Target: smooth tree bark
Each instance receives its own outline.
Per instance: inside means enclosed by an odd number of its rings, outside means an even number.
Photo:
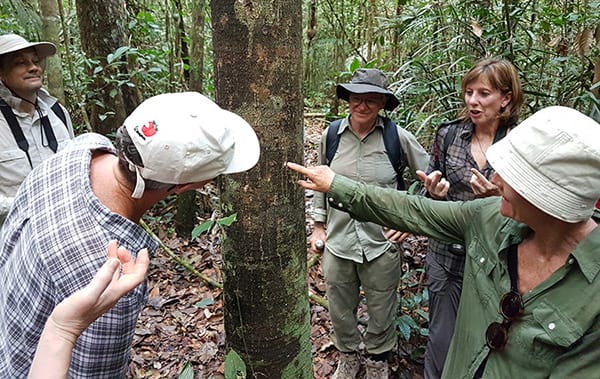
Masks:
[[[88,58],[98,59],[104,70],[94,75],[92,68],[88,74],[94,78],[87,91],[96,94],[89,103],[90,122],[94,131],[106,135],[116,130],[123,122],[126,117],[137,105],[140,99],[139,94],[136,89],[119,83],[116,79],[119,75],[126,76],[128,69],[126,64],[107,66],[107,57],[110,53],[114,53],[118,48],[127,45],[125,30],[127,15],[124,2],[119,0],[107,0],[99,1],[77,0],[76,4],[82,48]]]
[[[58,9],[58,5],[56,0],[39,0],[39,7],[41,15],[42,25],[43,32],[45,39],[55,44],[57,48],[57,52],[54,56],[47,59],[46,66],[46,79],[48,83],[49,92],[58,99],[62,104],[66,104],[65,99],[60,48],[61,44],[60,35],[60,19]]]
[[[301,20],[301,2],[293,0],[269,1],[212,0],[211,4],[213,29],[214,61],[217,103],[245,118],[255,129],[261,143],[261,157],[256,167],[246,173],[223,176],[219,182],[222,205],[225,215],[237,212],[237,222],[228,228],[223,248],[224,274],[225,326],[228,348],[235,350],[245,360],[248,378],[276,378],[291,379],[312,378],[309,308],[306,278],[306,250],[304,193],[297,188],[294,177],[283,166],[286,161],[303,162],[303,118]]]

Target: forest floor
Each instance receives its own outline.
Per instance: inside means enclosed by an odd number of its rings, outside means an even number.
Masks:
[[[133,349],[128,378],[178,378],[185,366],[195,374],[186,378],[224,379],[225,336],[223,320],[222,290],[208,285],[172,260],[161,248],[151,262],[149,273],[149,302],[139,318],[133,342]],[[391,378],[408,379],[422,379],[422,355],[425,342],[426,322],[422,316],[427,309],[419,301],[425,286],[425,276],[423,272],[425,241],[422,237],[410,237],[402,244],[403,264],[403,279],[399,287],[399,295],[403,300],[399,317],[404,317],[404,333],[399,332],[397,354],[390,360]],[[166,246],[206,276],[221,282],[220,234],[216,233],[206,234],[191,242],[189,238],[178,238],[170,229],[164,230],[169,223],[164,221],[150,224]],[[337,363],[337,352],[330,339],[332,328],[326,307],[311,301],[311,337],[314,375],[315,379],[328,379],[333,373]],[[325,124],[324,117],[317,115],[305,117],[305,163],[312,166],[317,160],[316,147]],[[320,259],[308,270],[309,292],[325,298],[325,285],[320,268]],[[362,301],[359,310],[359,317],[362,325],[368,318],[366,303]],[[306,193],[307,210],[311,200],[311,193]],[[307,216],[306,230],[311,231],[310,220]],[[407,332],[410,338],[406,340]]]

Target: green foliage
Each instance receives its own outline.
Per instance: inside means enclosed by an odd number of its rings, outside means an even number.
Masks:
[[[181,371],[178,377],[178,379],[194,379],[195,376],[191,362],[188,361],[184,366]]]
[[[216,220],[211,219],[207,220],[199,225],[198,225],[192,230],[192,234],[191,236],[192,240],[196,239],[199,235],[208,231],[214,226],[225,227],[231,226],[237,219],[237,212],[226,217],[220,218]]]
[[[245,379],[247,376],[246,370],[246,366],[244,362],[237,352],[231,349],[225,358],[225,379]]]
[[[395,323],[400,336],[406,341],[412,341],[417,347],[414,358],[418,358],[420,354],[418,351],[423,352],[428,334],[428,328],[429,317],[427,312],[429,300],[427,287],[423,285],[424,275],[424,268],[413,268],[407,270],[402,276],[400,282],[401,289],[399,297],[399,301],[400,305],[397,318]]]
[[[206,298],[197,303],[193,305],[198,308],[204,308],[210,305],[213,305],[215,302],[213,298]]]
[[[330,89],[337,82],[348,79],[347,72],[367,63],[388,72],[391,86],[402,103],[391,115],[416,136],[423,145],[429,145],[434,131],[441,121],[454,119],[462,106],[460,87],[461,78],[476,61],[491,56],[500,56],[511,60],[519,71],[526,97],[522,118],[544,106],[560,104],[574,107],[590,115],[600,115],[598,100],[591,92],[594,65],[600,52],[600,2],[554,1],[518,2],[508,0],[431,2],[422,0],[408,2],[382,1],[373,9],[364,1],[349,0],[343,3],[332,0],[318,3],[317,34],[310,44],[306,65],[313,70],[306,79],[307,93],[329,93],[334,96]],[[310,53],[314,49],[321,51],[321,55]],[[370,17],[368,12],[376,12],[375,17]]]

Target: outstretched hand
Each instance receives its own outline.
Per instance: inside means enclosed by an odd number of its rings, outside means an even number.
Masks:
[[[290,162],[285,163],[288,168],[306,177],[309,180],[297,180],[298,185],[304,188],[324,193],[328,192],[329,190],[335,174],[328,166],[324,166],[307,167]]]
[[[87,286],[68,297],[56,306],[48,320],[56,330],[60,334],[74,343],[79,335],[100,316],[111,308],[126,294],[142,282],[144,278],[149,265],[149,258],[147,249],[140,250],[135,260],[128,250],[122,246],[118,246],[116,241],[109,241],[107,249],[108,259]]]
[[[473,192],[476,198],[488,197],[493,196],[500,196],[501,194],[499,188],[488,180],[485,176],[476,169],[472,168],[471,170],[472,174],[470,181],[470,185]]]
[[[448,191],[450,187],[450,183],[446,179],[442,177],[442,173],[438,170],[434,171],[428,175],[421,170],[417,170],[416,173],[419,178],[423,183],[425,188],[433,199],[442,199],[446,198]]]
[[[147,248],[139,251],[136,260],[132,257],[129,251],[123,247],[119,247],[116,241],[109,241],[107,249],[108,259],[96,274],[88,285],[72,294],[57,305],[49,317],[42,332],[28,376],[29,379],[68,379],[68,373],[74,346],[80,334],[101,315],[114,306],[118,301],[122,297],[143,281],[149,265],[149,258]]]

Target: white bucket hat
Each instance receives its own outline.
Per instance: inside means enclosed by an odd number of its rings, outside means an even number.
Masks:
[[[56,49],[55,45],[49,42],[29,42],[22,37],[18,35],[14,34],[8,34],[0,36],[0,55],[2,55],[10,53],[29,48],[34,48],[39,58],[44,58],[56,54]]]
[[[596,201],[600,198],[600,125],[589,117],[571,108],[559,106],[552,106],[539,111],[525,120],[504,138],[490,147],[487,152],[487,159],[496,172],[517,192],[540,210],[565,222],[574,223],[588,219],[592,215]]]
[[[146,100],[138,106],[124,122],[124,126],[127,130],[143,162],[143,166],[138,166],[130,162],[130,169],[135,170],[138,178],[132,197],[140,199],[144,190],[144,182],[142,178],[164,183],[177,184],[195,183],[212,179],[222,174],[236,173],[248,170],[257,163],[260,153],[259,141],[251,126],[242,118],[231,112],[222,109],[208,98],[196,92],[160,94]]]

